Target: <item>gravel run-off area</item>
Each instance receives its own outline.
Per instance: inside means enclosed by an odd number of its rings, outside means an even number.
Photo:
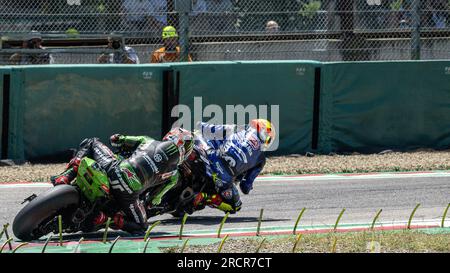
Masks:
[[[443,151],[424,151],[406,152],[402,153],[398,152],[386,152],[381,154],[361,155],[363,154],[340,155],[294,155],[278,157],[269,157],[261,175],[274,175],[319,174],[342,173],[394,172],[413,171],[450,170],[450,150]],[[20,182],[24,181],[33,182],[48,182],[50,177],[63,171],[66,165],[65,163],[53,164],[32,164],[26,163],[21,165],[7,166],[0,166],[0,182]]]

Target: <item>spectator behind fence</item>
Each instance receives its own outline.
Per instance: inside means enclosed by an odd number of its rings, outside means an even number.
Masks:
[[[48,53],[14,53],[9,59],[10,64],[17,65],[43,64],[53,64],[54,60],[52,55]],[[35,49],[46,50],[42,45],[42,38],[40,33],[36,31],[32,31],[31,35],[27,39],[23,41],[22,45],[22,49]]]
[[[433,1],[427,1],[427,11],[430,12],[431,10],[431,20],[433,24],[432,26],[436,28],[446,28],[448,12],[447,11],[449,7],[448,6],[450,2],[445,1],[441,0],[435,0]]]
[[[121,64],[139,64],[139,59],[136,52],[133,48],[129,46],[123,45],[122,39],[118,37],[110,36],[108,39],[108,44],[107,48],[116,50],[121,49],[120,51],[108,54],[104,54],[100,55],[97,59],[98,63]]]
[[[147,31],[151,30],[159,32],[167,23],[167,0],[124,0],[122,6],[125,16],[123,19],[124,24],[127,31]]]
[[[164,45],[163,47],[154,51],[151,57],[151,63],[158,63],[177,62],[181,61],[181,53],[180,55],[181,50],[179,44],[178,34],[176,30],[173,26],[168,26],[163,29],[162,33],[162,37]],[[192,63],[192,59],[190,55],[188,55],[188,61]]]
[[[266,32],[275,33],[279,31],[279,24],[275,21],[271,20],[266,23]]]

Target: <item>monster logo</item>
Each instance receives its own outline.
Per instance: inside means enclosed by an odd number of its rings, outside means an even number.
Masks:
[[[232,193],[232,189],[228,189],[226,190],[222,193],[222,194],[225,199],[229,200],[231,199],[233,195]]]

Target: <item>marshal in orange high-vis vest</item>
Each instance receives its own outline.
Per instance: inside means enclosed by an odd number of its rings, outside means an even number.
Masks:
[[[151,63],[160,63],[175,62],[179,62],[183,60],[181,60],[180,51],[181,51],[178,43],[178,36],[177,32],[175,28],[171,26],[168,26],[163,29],[162,38],[165,46],[154,51],[151,57]],[[190,55],[188,55],[188,61],[192,63],[192,59]]]

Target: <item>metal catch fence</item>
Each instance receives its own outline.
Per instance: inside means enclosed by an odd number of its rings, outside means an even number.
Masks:
[[[149,63],[153,51],[162,46],[161,31],[164,26],[172,25],[178,29],[183,56],[190,54],[195,61],[230,60],[296,60],[303,59],[327,61],[399,60],[420,59],[446,59],[450,52],[450,0],[264,0],[53,0],[31,1],[27,0],[0,0],[1,33],[0,64],[8,64],[15,60],[10,57],[15,53],[32,54],[25,41],[37,33],[43,38],[44,53],[51,54],[51,63],[97,63],[99,54],[119,52],[125,48],[117,50],[106,49],[107,39],[110,35],[118,36],[127,45],[134,49],[141,63]]]

